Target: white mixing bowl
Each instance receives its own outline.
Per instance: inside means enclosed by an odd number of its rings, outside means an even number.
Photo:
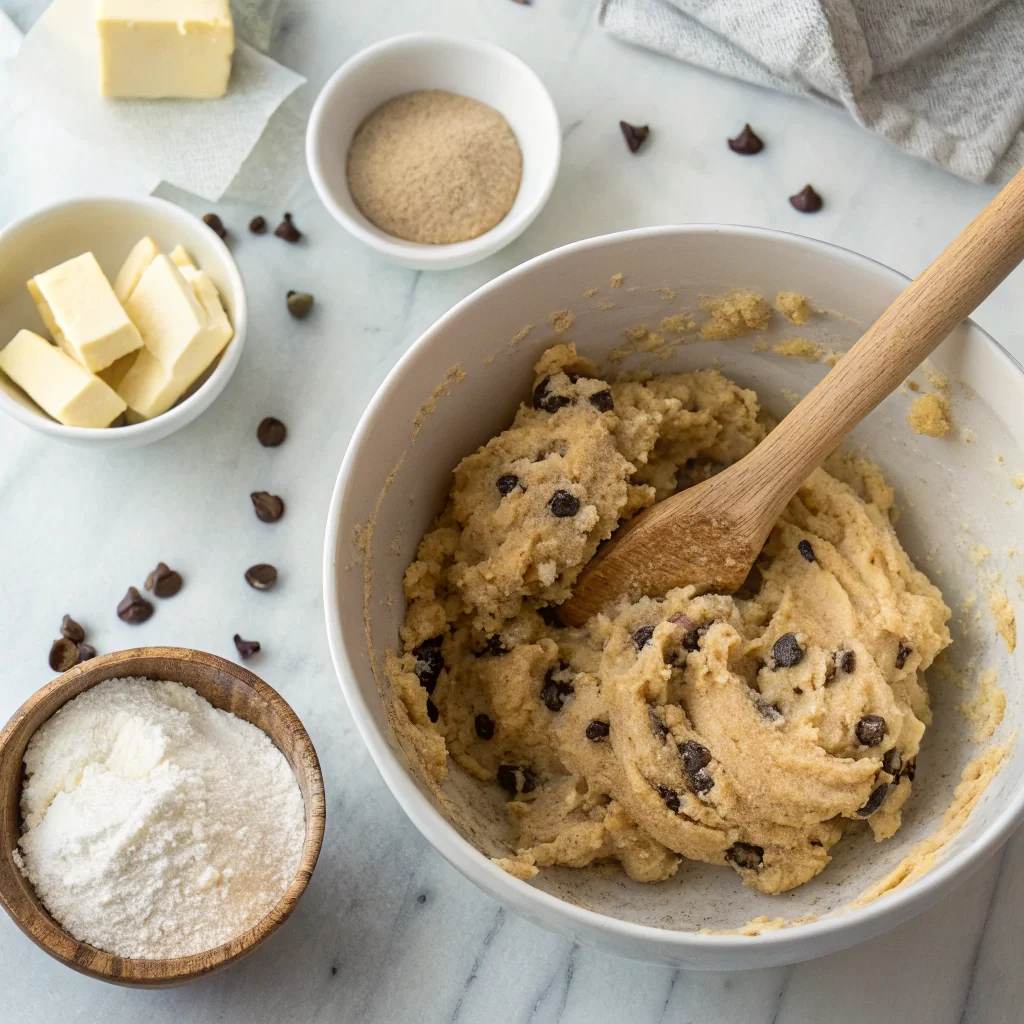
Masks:
[[[623,341],[623,329],[698,305],[698,296],[744,286],[773,298],[780,289],[808,295],[817,309],[835,311],[796,330],[777,315],[769,332],[737,340],[680,345],[665,362],[653,354],[631,356],[622,366],[666,372],[705,367],[718,360],[724,373],[756,391],[775,416],[784,416],[793,392],[804,393],[828,371],[824,364],[753,350],[752,342],[802,335],[845,350],[906,284],[904,277],[857,254],[797,236],[743,227],[690,226],[640,230],[579,242],[534,259],[486,285],[452,309],[418,340],[388,376],[365,412],[341,467],[327,525],[324,576],[326,616],[333,659],[353,717],[387,784],[420,831],[456,868],[508,908],[543,926],[602,950],[677,966],[710,969],[764,968],[830,953],[876,935],[927,908],[996,852],[1024,815],[1024,761],[1013,748],[964,827],[923,877],[854,911],[845,907],[898,864],[916,842],[934,832],[965,766],[983,747],[970,741],[972,727],[955,707],[972,694],[979,670],[994,665],[1007,698],[1006,717],[990,742],[1003,742],[1020,723],[1024,680],[988,621],[986,573],[1001,571],[1004,587],[1021,571],[1005,553],[1019,538],[1020,495],[1009,476],[1024,472],[1024,370],[977,327],[966,322],[941,346],[933,361],[951,380],[956,433],[940,439],[916,436],[905,422],[912,394],[893,394],[853,435],[896,487],[900,535],[913,559],[938,583],[953,610],[951,667],[964,689],[933,675],[931,682],[935,722],[926,735],[913,794],[897,837],[876,845],[866,830],[851,829],[823,874],[791,893],[770,897],[743,887],[734,871],[688,862],[672,880],[649,886],[590,870],[548,869],[526,884],[494,866],[487,855],[501,854],[501,794],[480,807],[480,786],[453,765],[445,790],[449,814],[412,769],[389,727],[381,662],[386,648],[396,646],[403,615],[401,576],[449,490],[452,470],[461,458],[509,425],[519,402],[529,398],[533,362],[556,335],[547,318],[556,310],[573,310],[576,322],[566,335],[598,363]],[[735,929],[758,916],[815,921],[754,936],[702,933]],[[417,414],[456,363],[466,375],[426,416]],[[979,569],[966,555],[978,543],[994,553]],[[960,612],[975,594],[983,617]],[[509,343],[529,323],[536,326],[519,343]],[[618,272],[626,277],[620,288],[609,286]]]

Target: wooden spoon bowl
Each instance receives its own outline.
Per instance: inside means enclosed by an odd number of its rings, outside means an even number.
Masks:
[[[325,804],[323,780],[314,746],[296,714],[274,689],[247,670],[217,656],[185,648],[151,647],[113,653],[82,663],[38,690],[18,709],[0,733],[0,847],[0,903],[23,932],[50,955],[75,970],[101,980],[125,986],[156,988],[186,983],[227,967],[263,943],[288,917],[306,888],[319,856],[325,825]],[[28,742],[37,729],[68,701],[106,679],[135,676],[174,681],[192,688],[215,707],[234,714],[261,729],[285,755],[295,775],[305,804],[306,833],[298,871],[276,906],[250,930],[211,950],[172,959],[121,958],[75,939],[53,919],[15,863],[13,854],[21,834],[20,796],[23,782],[22,762]]]

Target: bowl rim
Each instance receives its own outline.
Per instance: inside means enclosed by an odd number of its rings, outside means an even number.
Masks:
[[[424,269],[444,269],[467,265],[492,255],[521,235],[544,208],[554,189],[561,161],[561,131],[556,106],[543,81],[527,63],[507,49],[484,39],[436,32],[413,32],[387,38],[358,51],[333,72],[319,91],[309,116],[305,140],[306,162],[316,193],[330,214],[355,238],[392,260]],[[389,235],[362,217],[355,218],[336,201],[336,192],[328,184],[321,155],[321,143],[327,127],[326,109],[338,92],[343,90],[354,73],[393,51],[453,47],[478,53],[505,66],[531,83],[543,99],[545,108],[537,114],[554,126],[546,146],[547,158],[534,172],[538,178],[546,178],[535,202],[513,217],[507,214],[497,225],[475,238],[453,243],[432,244],[409,241]]]
[[[238,365],[246,337],[248,315],[245,288],[238,266],[224,241],[211,230],[211,241],[215,249],[221,250],[234,303],[232,322],[234,333],[209,377],[190,395],[163,413],[148,420],[115,428],[78,427],[61,424],[44,413],[36,413],[18,403],[0,388],[0,409],[23,424],[41,433],[67,440],[100,444],[109,443],[116,447],[139,443],[153,433],[163,437],[187,425],[211,404],[225,387]],[[51,216],[86,208],[99,203],[137,208],[174,222],[194,226],[202,220],[178,204],[153,196],[92,195],[63,200],[44,206],[0,228],[0,245],[17,232],[34,229],[39,221]]]
[[[912,279],[877,260],[828,242],[773,228],[711,223],[692,223],[633,229],[583,239],[540,254],[479,287],[447,311],[410,346],[381,383],[360,418],[345,453],[334,488],[327,517],[323,569],[324,604],[329,646],[339,683],[358,730],[386,784],[417,829],[453,866],[496,899],[528,913],[535,922],[553,915],[591,932],[602,932],[632,943],[639,959],[667,946],[683,956],[687,951],[725,954],[793,948],[795,961],[826,953],[879,933],[925,910],[976,870],[1003,845],[1024,818],[1024,788],[1006,804],[973,843],[941,862],[912,884],[859,907],[802,924],[752,936],[685,931],[631,922],[572,904],[507,873],[467,841],[424,796],[376,723],[356,681],[359,661],[345,649],[341,631],[335,564],[339,560],[341,509],[356,456],[372,432],[372,426],[412,360],[466,308],[527,271],[570,255],[616,243],[676,234],[724,233],[741,238],[778,238],[840,260],[868,266],[902,288]],[[1007,369],[1024,376],[1024,365],[971,319],[969,326],[1004,359]],[[859,927],[860,934],[849,941],[808,953],[795,948],[840,932],[852,932]]]
[[[316,866],[324,838],[326,809],[322,770],[313,743],[296,713],[274,688],[246,668],[208,652],[176,647],[144,647],[112,652],[79,664],[29,695],[0,731],[0,752],[20,732],[37,705],[61,690],[69,693],[53,713],[80,694],[109,679],[133,674],[132,668],[160,659],[191,663],[229,675],[236,684],[248,690],[278,718],[297,749],[309,791],[308,803],[304,797],[305,831],[298,868],[283,894],[268,912],[244,932],[209,950],[174,958],[143,958],[121,957],[76,939],[48,913],[37,897],[26,899],[11,849],[0,852],[0,904],[22,932],[55,960],[89,977],[126,987],[151,988],[176,986],[197,980],[231,965],[261,945],[288,919],[304,892]],[[71,957],[53,947],[31,925],[42,919],[49,930],[56,929],[74,948]],[[115,666],[124,672],[102,675],[82,687],[80,678]]]

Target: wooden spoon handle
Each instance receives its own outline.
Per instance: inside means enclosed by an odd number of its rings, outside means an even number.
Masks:
[[[880,404],[1009,273],[1024,257],[1024,172],[1023,168],[956,238],[950,245],[904,290],[831,371],[757,448],[756,475],[762,514],[774,519],[810,472],[820,464],[870,411]]]

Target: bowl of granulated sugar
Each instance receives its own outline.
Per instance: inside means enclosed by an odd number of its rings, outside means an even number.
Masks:
[[[106,982],[139,987],[162,987],[186,983],[230,965],[265,941],[290,916],[315,867],[323,838],[325,811],[322,775],[313,745],[295,713],[271,687],[243,668],[212,655],[180,648],[145,648],[102,656],[78,665],[31,696],[0,732],[0,845],[0,903],[26,935],[62,963]]]
[[[418,269],[449,269],[473,263],[498,251],[525,231],[549,199],[559,170],[561,143],[559,121],[551,97],[535,73],[517,57],[484,41],[418,32],[390,39],[367,48],[346,62],[325,84],[311,112],[306,140],[307,161],[314,186],[327,209],[345,229],[394,263]]]

